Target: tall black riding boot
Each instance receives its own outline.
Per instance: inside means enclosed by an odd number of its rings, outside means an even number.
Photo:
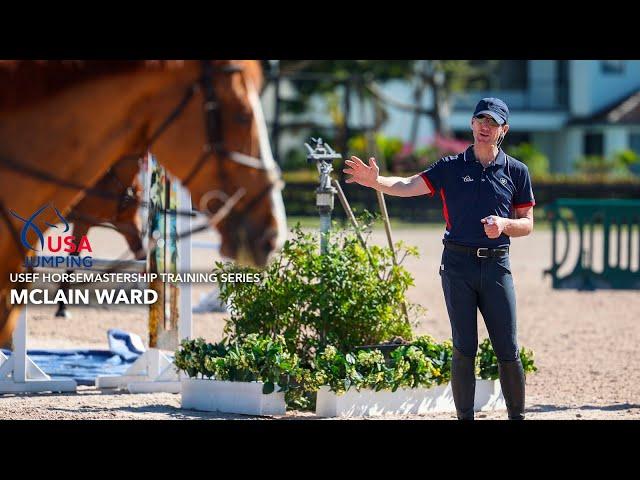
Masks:
[[[508,416],[510,420],[524,420],[525,396],[525,378],[523,368],[520,359],[513,361],[498,361],[501,387],[507,408]]]
[[[474,415],[475,383],[476,383],[475,374],[475,356],[471,357],[465,356],[454,347],[453,352],[451,370],[451,381],[452,391],[458,420],[474,420]]]

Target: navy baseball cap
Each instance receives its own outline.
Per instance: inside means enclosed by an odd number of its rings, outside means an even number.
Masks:
[[[473,116],[484,114],[490,115],[498,124],[502,125],[508,122],[509,110],[505,102],[497,98],[482,98],[476,106]]]

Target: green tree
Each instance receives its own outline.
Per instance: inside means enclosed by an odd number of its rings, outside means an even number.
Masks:
[[[545,176],[549,174],[549,161],[547,156],[539,150],[538,150],[536,146],[530,143],[525,142],[509,149],[509,155],[525,163],[528,167],[531,175],[535,177]]]
[[[451,101],[454,94],[470,88],[476,88],[484,86],[486,82],[484,80],[490,70],[495,67],[496,61],[473,62],[468,60],[422,60],[416,68],[416,74],[417,80],[414,92],[414,103],[420,106],[424,90],[428,88],[433,92],[434,106],[431,115],[433,119],[436,134],[447,137],[451,136],[448,119],[451,109]],[[418,124],[421,112],[415,110],[409,142],[415,145],[417,138]]]

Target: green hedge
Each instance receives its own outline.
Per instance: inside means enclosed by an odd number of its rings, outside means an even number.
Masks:
[[[329,386],[330,390],[339,394],[352,389],[390,390],[395,391],[399,388],[427,388],[448,383],[451,377],[452,341],[437,342],[433,337],[426,335],[416,338],[411,344],[399,345],[392,351],[387,360],[379,349],[356,349],[352,351],[341,351],[332,345],[327,345],[319,354],[313,365],[302,367],[296,354],[287,352],[284,338],[280,336],[271,337],[252,334],[241,340],[211,344],[201,339],[183,340],[175,356],[175,366],[192,378],[204,378],[233,381],[264,381],[263,393],[268,394],[274,392],[276,383],[284,393],[289,408],[309,408],[313,405],[307,399],[322,386]],[[498,380],[498,361],[488,338],[480,344],[479,353],[476,357],[476,376],[481,379]],[[537,371],[534,361],[533,351],[521,347],[520,356],[525,374]]]

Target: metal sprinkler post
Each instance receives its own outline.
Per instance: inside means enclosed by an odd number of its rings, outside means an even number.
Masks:
[[[330,174],[333,170],[332,163],[333,160],[341,160],[342,156],[334,151],[329,145],[323,142],[322,138],[315,139],[311,138],[315,145],[314,149],[307,143],[304,144],[308,151],[307,159],[309,163],[315,162],[320,176],[320,182],[319,186],[316,190],[316,205],[318,209],[320,217],[321,245],[321,254],[327,253],[328,235],[331,225],[331,213],[334,207],[334,196],[337,192],[335,188],[331,186],[331,181]]]

